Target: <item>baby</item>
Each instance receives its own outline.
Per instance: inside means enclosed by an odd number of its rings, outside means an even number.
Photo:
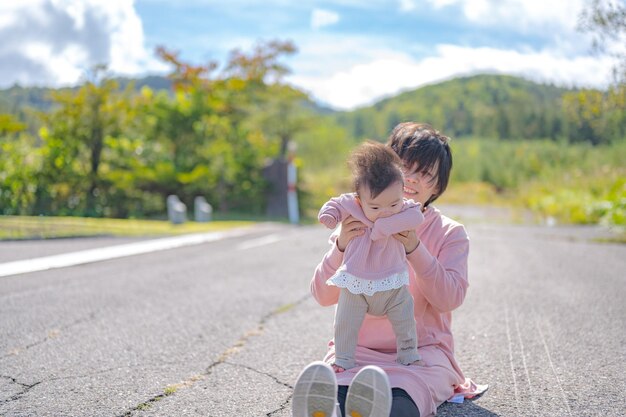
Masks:
[[[377,316],[387,316],[395,332],[397,344],[397,361],[405,365],[413,364],[421,359],[417,349],[417,333],[412,296],[408,290],[409,278],[405,247],[391,235],[416,228],[424,219],[420,204],[403,198],[403,183],[402,162],[394,151],[377,142],[366,142],[355,150],[348,161],[352,174],[354,192],[333,198],[323,205],[318,216],[320,222],[332,230],[349,215],[360,221],[367,227],[363,234],[350,240],[344,252],[343,264],[326,283],[341,288],[335,319],[334,339],[335,343],[335,360],[333,367],[337,373],[357,366],[354,358],[360,328],[366,313]]]

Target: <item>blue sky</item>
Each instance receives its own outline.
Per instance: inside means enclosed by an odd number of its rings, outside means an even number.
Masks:
[[[79,82],[88,68],[98,63],[107,63],[112,73],[137,76],[168,71],[154,55],[155,46],[161,45],[180,52],[182,58],[195,63],[214,61],[223,64],[233,48],[249,50],[261,40],[292,40],[299,52],[284,61],[292,70],[287,81],[308,92],[314,100],[338,109],[349,109],[366,105],[398,92],[458,76],[477,73],[504,73],[565,86],[605,87],[610,80],[612,61],[608,56],[590,55],[591,37],[576,30],[578,16],[588,0],[396,0],[392,1],[372,0],[297,1],[279,0],[250,1],[236,0],[215,1],[211,0],[22,0],[0,4],[0,67],[0,87],[7,87],[17,82],[23,85],[70,85]]]

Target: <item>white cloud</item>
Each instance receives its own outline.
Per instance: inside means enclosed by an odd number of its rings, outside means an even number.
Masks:
[[[416,7],[414,0],[400,0],[400,10],[404,12],[406,12],[414,10]]]
[[[527,32],[539,29],[566,30],[570,32],[575,31],[579,15],[585,5],[584,0],[557,1],[535,0],[428,0],[436,9],[454,5],[460,6],[465,16],[470,22],[482,26],[496,26],[516,29]]]
[[[290,78],[291,82],[310,92],[313,97],[338,109],[350,109],[372,103],[386,96],[396,94],[403,90],[417,87],[457,76],[479,73],[497,73],[517,75],[539,82],[552,83],[564,86],[606,87],[609,82],[612,62],[608,59],[588,56],[568,57],[545,51],[536,52],[530,51],[523,52],[490,48],[474,48],[451,45],[438,45],[436,49],[436,54],[421,60],[417,60],[406,54],[389,51],[377,58],[336,72],[329,77],[295,75]]]
[[[459,0],[427,0],[437,8],[439,8],[447,6],[459,2]]]
[[[15,20],[15,16],[10,15],[6,14],[0,14],[0,30],[1,30],[14,24],[16,19]]]
[[[340,20],[340,16],[336,13],[328,10],[320,9],[314,9],[311,15],[311,25],[312,29],[316,30],[322,27],[334,24]]]
[[[142,24],[134,8],[133,1],[111,0],[104,2],[97,0],[25,0],[18,2],[3,2],[0,6],[0,39],[4,39],[0,46],[0,86],[6,87],[17,82],[24,85],[65,85],[77,83],[89,69],[98,64],[106,64],[112,73],[132,75],[150,71],[162,71],[166,66],[155,59],[151,51],[145,50]]]
[[[365,36],[350,36],[346,35],[338,36],[317,33],[313,36],[305,35],[294,39],[299,50],[291,65],[294,73],[309,76],[318,76],[324,78],[332,76],[335,72],[348,70],[354,66],[364,62],[369,62],[390,53],[390,50],[379,43],[376,38]]]

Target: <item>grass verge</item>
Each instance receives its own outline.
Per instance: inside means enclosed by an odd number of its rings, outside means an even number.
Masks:
[[[110,219],[71,217],[20,216],[0,216],[0,240],[45,239],[75,237],[110,236],[127,237],[160,236],[217,231],[238,227],[250,226],[256,222],[239,220],[217,221],[204,223],[188,222],[178,225],[162,220]]]

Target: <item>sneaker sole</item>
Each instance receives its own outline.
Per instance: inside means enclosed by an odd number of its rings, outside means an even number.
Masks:
[[[389,417],[391,409],[392,395],[388,376],[380,368],[371,366],[366,366],[356,375],[349,387],[347,395],[345,408],[346,412],[346,417]]]
[[[337,381],[333,370],[329,365],[321,361],[317,361],[310,364],[302,371],[298,378],[294,388],[292,407],[292,417],[329,417],[333,416],[337,400]]]

